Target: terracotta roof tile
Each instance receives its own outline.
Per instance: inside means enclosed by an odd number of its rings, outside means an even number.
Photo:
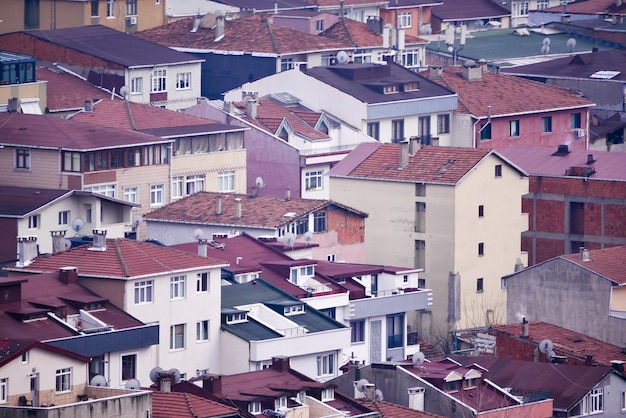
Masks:
[[[561,257],[603,276],[613,281],[618,284],[626,284],[626,272],[624,269],[624,261],[626,258],[626,246],[616,246],[602,249],[588,251],[588,255],[589,261],[583,261],[578,253],[561,256]]]
[[[77,268],[81,276],[90,277],[116,278],[121,279],[162,274],[196,268],[224,266],[226,263],[221,260],[197,256],[189,253],[145,242],[127,239],[113,239],[107,241],[107,251],[93,251],[90,244],[73,248],[63,252],[37,257],[28,267],[6,267],[16,271],[51,272],[67,266],[72,266]]]
[[[56,112],[70,110],[78,110],[83,109],[86,100],[101,100],[110,99],[110,93],[88,82],[66,72],[47,67],[38,67],[36,71],[36,76],[37,80],[47,81],[47,109],[51,112]]]
[[[154,391],[152,394],[152,418],[168,418],[172,417],[183,418],[205,418],[231,416],[239,416],[237,413],[237,408],[230,407],[189,393],[173,392],[162,392]]]
[[[399,144],[374,144],[379,146],[371,153],[373,146],[363,147],[362,143],[357,148],[357,152],[350,154],[340,162],[330,171],[330,176],[343,176],[355,178],[374,179],[382,179],[392,181],[403,181],[448,184],[453,185],[457,183],[474,167],[492,151],[488,149],[479,149],[425,146],[408,158],[408,164],[399,170],[400,148]],[[361,152],[362,146],[367,152]],[[349,167],[346,171],[343,166]]]

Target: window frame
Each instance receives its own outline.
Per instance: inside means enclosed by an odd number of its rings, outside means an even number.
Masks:
[[[286,58],[281,58],[280,65],[281,67],[280,72],[287,71],[293,69],[295,65],[293,57],[288,57]]]
[[[131,354],[122,354],[120,357],[120,375],[122,381],[126,381],[137,378],[137,353],[133,353]],[[132,361],[126,363],[125,359],[132,360]]]
[[[9,392],[9,379],[10,378],[6,377],[4,378],[0,378],[0,404],[3,404],[8,402]]]
[[[55,393],[66,393],[72,391],[72,367],[68,367],[66,368],[56,369],[55,376]]]
[[[492,133],[491,124],[492,123],[488,122],[486,123],[481,125],[479,133],[480,135],[480,140],[491,140],[492,138]]]
[[[235,192],[235,171],[224,171],[218,173],[218,192]]]
[[[351,344],[365,343],[365,320],[350,320],[351,336]]]
[[[28,229],[35,230],[40,228],[40,224],[41,224],[40,220],[40,216],[41,215],[37,214],[36,215],[32,215],[28,217]]]
[[[395,143],[402,142],[404,139],[405,132],[404,131],[404,119],[393,119],[391,122],[391,137],[392,135],[391,141]]]
[[[156,67],[151,73],[151,88],[150,93],[159,93],[167,91],[167,68]]]
[[[137,95],[142,94],[143,90],[143,77],[134,77],[132,78],[131,79],[131,87],[130,91],[131,95]]]
[[[437,131],[438,135],[441,134],[449,134],[450,132],[450,115],[446,113],[447,114],[438,114],[437,117]]]
[[[484,205],[478,205],[478,218],[484,218]]]
[[[204,272],[202,273],[198,273],[197,275],[196,286],[196,293],[208,293],[209,291],[209,286],[210,272]]]
[[[150,184],[150,207],[155,207],[164,205],[164,196],[165,190],[164,184]]]
[[[261,402],[255,401],[248,403],[248,412],[254,415],[258,415],[262,414],[262,407]]]
[[[510,120],[509,123],[509,137],[519,137],[520,135],[520,121],[521,120],[518,119],[514,120]]]
[[[319,210],[313,213],[313,233],[326,233],[328,230],[327,212],[324,208],[324,210]]]
[[[81,162],[82,158],[81,153],[77,152],[69,151],[62,151],[62,172],[81,172]]]
[[[184,350],[186,345],[185,342],[186,334],[186,324],[175,324],[170,326],[170,351],[180,350]]]
[[[133,203],[139,203],[139,188],[136,186],[133,186],[129,187],[124,187],[123,192],[123,200]]]
[[[481,257],[485,255],[484,247],[484,242],[479,242],[478,245],[478,256],[480,256]]]
[[[545,116],[541,118],[541,125],[542,133],[552,133],[552,116]]]
[[[316,170],[314,171],[310,171],[305,173],[305,190],[310,191],[323,190],[323,184],[324,170]]]
[[[570,125],[571,129],[581,129],[582,127],[582,114],[579,112],[575,112],[570,114]]]
[[[376,121],[377,122],[368,122],[367,125],[367,135],[377,140],[380,140],[380,122]]]
[[[175,276],[170,277],[170,300],[178,300],[185,299],[186,295],[186,275],[181,275]]]
[[[137,14],[137,0],[125,0],[125,10],[126,16],[136,16]]]
[[[59,211],[58,214],[58,224],[59,226],[64,225],[69,225],[69,224],[71,217],[70,212],[69,210],[65,210],[63,211]]]
[[[31,148],[26,148],[20,147],[15,149],[15,163],[14,168],[17,170],[32,170],[32,157]]]
[[[494,174],[496,178],[501,178],[502,176],[502,165],[500,164],[496,164],[494,168]]]
[[[185,191],[186,195],[191,195],[201,191],[205,191],[206,176],[203,174],[199,175],[190,175],[185,178]]]
[[[397,21],[398,19],[397,26],[400,29],[407,29],[412,27],[412,16],[413,18],[412,12],[399,12],[401,13],[398,13]]]
[[[106,0],[106,4],[107,14],[106,18],[109,19],[113,19],[116,17],[115,12],[116,4],[116,0]]]
[[[187,90],[191,89],[191,72],[184,72],[182,73],[177,73],[176,76],[176,90]]]
[[[332,376],[335,374],[335,367],[334,360],[335,362],[335,357],[334,353],[328,353],[317,356],[317,377],[321,377]]]
[[[201,320],[196,322],[196,343],[210,342],[210,320]]]
[[[142,280],[134,283],[134,305],[146,304],[154,303],[154,280]]]
[[[483,293],[484,291],[484,278],[480,277],[481,278],[477,278],[476,285],[476,292],[479,293]]]

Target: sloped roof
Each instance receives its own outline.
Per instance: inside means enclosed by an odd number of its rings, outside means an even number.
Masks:
[[[438,6],[443,4],[443,1],[431,0],[396,0],[389,3],[386,8],[388,9],[405,8],[417,7],[430,6]]]
[[[37,80],[47,81],[47,109],[51,112],[71,111],[83,109],[86,100],[96,101],[110,99],[112,94],[86,81],[64,71],[50,67],[41,66],[36,68],[36,74]]]
[[[495,18],[499,17],[510,16],[510,12],[496,3],[490,0],[445,0],[442,5],[432,8],[432,15],[444,21],[448,21]]]
[[[408,158],[408,164],[399,170],[399,162],[400,146],[396,144],[360,144],[357,148],[336,165],[330,172],[330,177],[344,177],[375,180],[400,181],[419,183],[431,183],[452,185],[456,184],[477,165],[493,151],[485,149],[425,146]]]
[[[74,353],[70,351],[47,344],[32,340],[22,339],[2,338],[0,341],[0,367],[1,367],[26,352],[35,348],[45,350],[68,357],[72,357],[86,363],[90,361],[90,358]]]
[[[274,229],[287,224],[294,220],[313,212],[330,206],[334,206],[353,213],[358,216],[367,217],[364,213],[331,200],[301,199],[292,198],[288,200],[281,197],[260,195],[255,197],[245,194],[206,192],[199,192],[146,214],[143,219],[147,221],[182,222],[190,224],[229,225]],[[241,207],[241,217],[237,220],[237,199],[240,199]],[[221,198],[221,214],[216,213],[218,196]]]
[[[626,353],[622,352],[622,347],[611,344],[605,342],[555,325],[540,321],[531,321],[528,325],[528,337],[523,339],[537,346],[544,340],[549,338],[553,343],[553,349],[557,355],[562,355],[575,357],[581,360],[585,360],[587,356],[593,356],[593,365],[600,365],[610,367],[612,360],[617,360],[626,361]],[[520,333],[522,326],[519,322],[515,324],[499,325],[491,327],[494,331],[517,337]]]
[[[374,411],[380,412],[383,418],[423,418],[442,417],[441,415],[437,415],[422,411],[415,410],[408,407],[381,400],[371,400],[363,398],[356,401],[358,401]]]
[[[577,1],[570,3],[568,3],[565,10],[569,14],[603,14],[619,10],[615,0],[584,0],[582,1]],[[562,5],[560,6],[556,6],[546,9],[541,10],[541,12],[546,12],[563,13],[564,9]],[[626,5],[620,9],[626,12]]]
[[[583,261],[578,253],[560,256],[562,258],[579,265],[600,275],[620,285],[626,284],[626,272],[624,269],[623,260],[626,259],[626,246],[616,246],[602,249],[592,250],[588,250],[588,255],[589,261]]]
[[[31,115],[18,112],[13,113],[3,112],[0,115],[0,145],[13,146],[26,146],[46,149],[78,151],[84,151],[97,150],[153,144],[166,144],[173,141],[154,136],[121,129],[100,126],[92,124],[70,120],[54,116],[42,115]]]
[[[459,112],[468,113],[477,118],[487,118],[491,107],[491,117],[515,115],[582,108],[595,106],[594,104],[577,93],[558,87],[543,83],[512,76],[487,72],[482,72],[480,80],[467,80],[463,75],[463,70],[458,68],[444,68],[442,76],[435,81],[455,92],[459,98]]]
[[[344,48],[350,47],[355,48],[370,48],[383,47],[384,42],[382,35],[371,31],[365,23],[346,18],[343,18],[318,35],[344,43]],[[405,45],[425,44],[429,42],[421,38],[408,35],[405,39]]]
[[[206,418],[239,417],[238,409],[207,399],[189,393],[177,392],[168,392],[152,391],[152,412],[151,416],[154,418],[168,418],[172,417],[183,418]]]
[[[152,41],[168,47],[206,52],[233,53],[237,54],[246,53],[262,54],[266,56],[276,56],[299,53],[341,49],[346,45],[328,38],[304,33],[293,29],[271,23],[271,19],[258,14],[231,20],[224,20],[224,36],[216,42],[216,29],[201,26],[193,33],[194,18],[184,19],[162,26],[135,33],[135,37]]]
[[[157,65],[195,62],[199,63],[204,61],[192,55],[177,51],[123,32],[100,25],[89,25],[77,27],[49,30],[32,30],[21,32],[27,36],[31,36],[45,42],[51,43],[102,59],[102,60],[128,67],[149,67]]]
[[[145,242],[128,239],[108,239],[106,251],[92,251],[92,245],[85,245],[73,248],[63,252],[38,257],[26,267],[5,267],[11,271],[45,272],[56,271],[62,267],[71,266],[76,267],[81,277],[92,277],[116,279],[124,279],[158,275],[178,271],[184,271],[193,269],[222,267],[227,264],[221,260],[203,257]]]
[[[587,177],[590,181],[596,180],[626,181],[626,153],[591,150],[581,150],[571,149],[567,154],[561,153],[555,155],[557,148],[544,147],[510,146],[502,151],[501,154],[532,176],[543,176],[567,178],[566,171],[572,167],[587,167],[596,171]],[[589,155],[593,160],[592,164],[588,164]]]
[[[500,69],[502,73],[520,75],[537,76],[549,78],[568,78],[583,79],[589,81],[605,82],[617,81],[626,82],[626,51],[622,49],[609,49],[588,53],[583,53],[575,55],[542,62],[534,64],[524,65]],[[593,75],[600,71],[611,71],[617,73],[613,77],[607,78],[594,78]]]

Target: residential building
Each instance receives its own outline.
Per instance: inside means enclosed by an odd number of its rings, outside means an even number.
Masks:
[[[86,359],[85,364],[70,370],[69,385],[78,387],[77,393],[82,395],[86,384],[122,390],[131,380],[143,376],[156,364],[159,339],[159,325],[143,323],[112,304],[109,300],[96,294],[77,283],[77,268],[64,267],[50,273],[25,275],[20,277],[4,277],[0,279],[0,289],[6,297],[0,305],[0,339],[27,339],[44,343],[52,349],[67,350]],[[9,393],[15,401],[19,395],[25,395],[36,406],[76,402],[76,392],[71,399],[64,396],[57,398],[48,386],[55,377],[40,375],[42,366],[25,352],[22,356],[22,366],[9,375],[9,379],[19,377],[14,386],[9,383]],[[49,360],[49,369],[59,365],[57,361]],[[21,392],[17,390],[20,384],[31,388]]]
[[[573,0],[492,0],[493,2],[498,4],[510,11],[511,15],[511,26],[514,27],[527,26],[530,22],[530,17],[536,12],[542,13],[541,12],[546,9],[560,7],[563,11],[563,6],[573,2]],[[546,21],[541,23],[547,23]]]
[[[65,240],[75,236],[89,234],[92,230],[105,228],[110,231],[112,237],[121,238],[134,230],[132,210],[138,205],[108,197],[98,193],[74,190],[66,190],[31,188],[11,186],[0,186],[0,199],[3,203],[0,209],[0,263],[17,260],[19,237],[33,237],[38,240],[37,249],[38,254],[57,252],[65,249],[68,244]]]
[[[445,33],[447,26],[460,27],[464,24],[470,31],[482,29],[486,27],[507,28],[511,27],[511,12],[499,4],[488,0],[448,0],[437,6],[432,9],[432,29],[433,33]]]
[[[453,116],[453,145],[466,147],[489,148],[501,151],[512,145],[544,146],[553,148],[561,144],[568,144],[573,149],[587,149],[589,140],[590,110],[595,104],[577,94],[560,87],[548,86],[543,83],[500,74],[487,72],[487,66],[469,60],[461,68],[431,68],[429,77],[459,95],[459,105]]]
[[[621,347],[626,339],[626,306],[623,289],[624,281],[620,265],[621,256],[626,253],[626,247],[619,246],[596,250],[581,249],[580,253],[560,256],[534,265],[510,275],[503,277],[503,285],[507,290],[508,299],[507,312],[507,322],[514,323],[519,322],[522,315],[529,321],[540,321],[555,325]]]
[[[390,2],[383,8],[378,11],[384,24],[390,24],[395,28],[404,31],[405,35],[416,36],[432,34],[432,10],[437,7],[443,5],[443,1],[431,0],[404,0],[402,1]]]
[[[325,381],[340,375],[342,349],[347,346],[350,338],[350,329],[337,321],[309,306],[305,302],[282,291],[259,278],[249,282],[222,286],[222,296],[221,339],[221,353],[228,352],[230,360],[221,364],[222,374],[230,375],[250,371],[261,370],[269,366],[277,353],[289,357],[292,367],[296,370],[319,381]]]
[[[529,17],[529,22],[533,24],[542,24],[552,22],[575,23],[573,24],[590,20],[615,19],[611,24],[619,24],[626,14],[626,7],[621,1],[613,0],[586,0],[575,2],[569,1],[547,8],[540,9],[532,12]]]
[[[147,242],[125,239],[108,240],[102,231],[95,236],[93,245],[84,245],[45,257],[38,257],[27,263],[19,263],[14,267],[6,267],[10,277],[19,277],[25,274],[52,272],[66,266],[77,267],[78,283],[94,292],[144,323],[159,325],[159,347],[155,356],[156,366],[167,370],[176,368],[182,377],[194,376],[199,369],[210,369],[219,373],[222,367],[220,348],[220,313],[219,309],[221,296],[220,269],[226,265],[223,261],[185,253]],[[137,369],[135,378],[141,382],[147,382],[151,368]]]
[[[33,2],[26,2],[19,0],[6,0],[4,5],[3,24],[0,29],[0,33],[16,32],[25,30],[58,29],[94,25],[103,25],[122,32],[131,32],[157,26],[164,23],[165,2],[160,0],[102,0],[84,1],[62,0],[44,0]]]
[[[34,57],[27,55],[0,51],[0,111],[19,111],[26,113],[42,114],[45,110],[47,106],[46,84],[36,78],[36,62]]]
[[[313,259],[325,259],[332,254],[339,260],[354,262],[364,262],[364,224],[367,214],[335,201],[291,198],[288,192],[285,197],[266,196],[261,193],[249,195],[229,193],[199,192],[147,214],[144,218],[146,222],[148,238],[170,245],[184,243],[200,238],[211,239],[215,236],[233,236],[244,232],[256,237],[275,237],[282,240],[287,247],[295,244],[297,238],[306,239],[308,243],[318,245],[311,248]]]
[[[626,164],[626,155],[620,152],[572,150],[566,145],[561,145],[557,148],[511,147],[502,153],[517,166],[527,172],[529,177],[529,192],[523,196],[523,211],[528,214],[529,220],[528,230],[522,233],[522,249],[529,254],[529,265],[533,265],[563,254],[577,253],[581,247],[596,249],[619,245],[626,245],[626,230],[621,221],[621,215],[624,210],[625,182],[626,178],[622,169],[622,164]]]
[[[417,411],[454,418],[472,416],[484,417],[507,416],[517,416],[547,418],[552,416],[553,405],[552,400],[546,397],[523,402],[491,378],[491,370],[466,364],[448,358],[433,362],[425,360],[423,356],[416,356],[414,361],[377,363],[366,366],[351,365],[346,373],[331,381],[338,386],[336,390],[340,392],[352,391],[354,395],[369,404],[383,398],[389,402]]]
[[[17,53],[33,55],[38,61],[51,62],[68,69],[86,79],[93,84],[115,92],[131,101],[176,110],[188,107],[196,103],[201,94],[201,76],[200,71],[202,59],[177,51],[101,25],[49,30],[31,30],[0,35],[0,49]]]
[[[225,95],[225,101],[238,101],[243,91],[254,92],[260,97],[284,91],[285,84],[291,86],[290,93],[301,100],[302,104],[312,109],[323,109],[330,116],[364,133],[381,142],[400,142],[414,136],[420,138],[423,144],[437,143],[450,146],[452,134],[449,123],[452,112],[457,106],[457,95],[450,90],[414,72],[394,63],[380,64],[367,63],[363,64],[347,64],[288,71],[263,78],[254,82],[244,84],[241,88],[229,91]]]
[[[204,16],[208,14],[216,15],[221,14],[225,14],[231,17],[235,17],[239,16],[239,8],[223,3],[205,0],[169,0],[165,6],[165,21],[163,24],[171,23],[177,20],[191,17]]]
[[[433,290],[433,311],[422,313],[419,331],[430,339],[451,329],[459,329],[503,322],[507,296],[501,287],[500,278],[526,262],[526,254],[520,249],[521,233],[527,229],[527,215],[522,212],[521,198],[528,190],[528,181],[523,172],[494,150],[428,146],[419,148],[415,139],[411,144],[362,144],[331,170],[331,197],[338,196],[350,204],[369,212],[365,227],[366,260],[371,263],[405,266],[422,269],[423,287]]]
[[[151,417],[156,418],[169,418],[173,416],[180,418],[195,418],[199,417],[208,418],[240,418],[241,416],[237,409],[231,406],[223,405],[209,399],[206,399],[191,393],[177,392],[170,392],[152,391],[152,412]]]

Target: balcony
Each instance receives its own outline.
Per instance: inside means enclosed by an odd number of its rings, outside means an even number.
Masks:
[[[376,297],[351,300],[351,305],[350,320],[363,319],[370,317],[390,315],[409,311],[429,309],[432,305],[432,290],[427,289],[425,290],[415,290],[411,291],[401,290],[392,290],[384,292],[378,292]]]

